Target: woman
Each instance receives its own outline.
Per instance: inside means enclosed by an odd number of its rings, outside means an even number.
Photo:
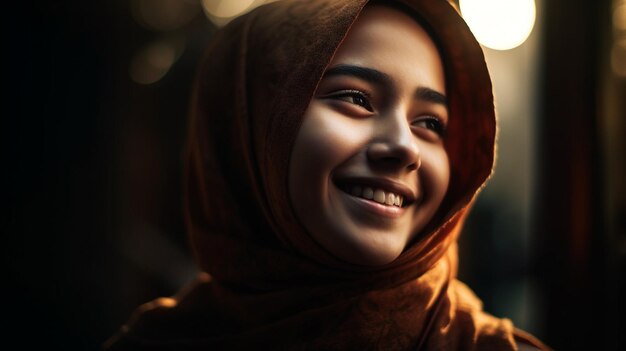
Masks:
[[[496,127],[491,86],[481,49],[455,10],[444,0],[409,0],[390,3],[345,0],[275,1],[235,20],[216,36],[202,61],[193,101],[186,180],[186,209],[188,230],[199,266],[208,273],[176,297],[160,299],[140,307],[128,324],[107,345],[114,350],[284,349],[479,350],[548,349],[531,336],[482,311],[480,302],[465,285],[456,280],[456,240],[472,200],[491,172]]]

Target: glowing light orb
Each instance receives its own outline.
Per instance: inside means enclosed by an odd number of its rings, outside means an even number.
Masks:
[[[616,29],[621,30],[626,30],[626,1],[620,1],[622,2],[618,2],[614,9],[613,16],[613,23]]]
[[[490,48],[498,50],[507,50],[512,49],[522,44],[528,37],[532,31],[536,17],[536,8],[534,0],[460,0],[460,8],[462,15],[478,41],[483,45]]]
[[[221,18],[229,18],[234,17],[240,14],[248,8],[255,0],[202,0],[203,7],[207,13],[213,16]]]

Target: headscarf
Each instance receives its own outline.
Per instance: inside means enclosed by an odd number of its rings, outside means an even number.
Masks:
[[[326,67],[368,0],[284,0],[264,5],[232,21],[213,38],[200,64],[193,96],[185,174],[185,211],[189,237],[198,264],[204,272],[195,283],[173,298],[159,299],[140,307],[110,345],[114,350],[287,349],[344,350],[380,349],[385,350],[515,350],[519,341],[545,349],[535,338],[514,328],[509,320],[496,318],[483,312],[481,303],[466,286],[456,280],[457,260],[456,243],[463,221],[474,198],[493,170],[496,126],[491,82],[480,46],[454,8],[444,0],[397,0],[414,13],[438,45],[445,69],[450,118],[445,146],[450,160],[451,180],[444,202],[430,225],[391,263],[376,267],[364,267],[342,262],[317,243],[296,218],[288,193],[288,167],[291,151],[304,114]]]

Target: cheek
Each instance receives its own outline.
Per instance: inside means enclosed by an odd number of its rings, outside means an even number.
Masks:
[[[450,169],[448,156],[443,146],[437,145],[433,145],[428,147],[422,156],[423,175],[424,189],[428,197],[439,206],[444,197],[449,185]]]
[[[291,160],[296,164],[302,164],[306,171],[315,174],[329,174],[335,168],[352,157],[365,142],[367,131],[367,126],[355,119],[344,116],[318,102],[310,107],[304,117],[303,123],[295,142]]]
[[[419,176],[418,183],[423,196],[423,202],[416,208],[415,221],[412,228],[413,235],[417,235],[431,220],[435,214],[439,209],[447,191],[450,175],[449,163],[447,154],[443,147],[429,144],[420,148],[422,164],[418,172]]]
[[[359,125],[357,120],[344,116],[329,108],[322,103],[313,101],[303,118],[303,122],[295,141],[291,156],[289,175],[289,185],[290,195],[298,208],[298,202],[317,203],[324,202],[329,190],[331,175],[334,170],[353,156],[364,142],[366,133],[363,125]]]

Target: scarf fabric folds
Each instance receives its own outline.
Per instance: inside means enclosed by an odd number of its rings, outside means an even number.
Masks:
[[[499,319],[482,312],[481,302],[456,277],[457,258],[456,241],[467,212],[475,196],[490,175],[493,166],[496,126],[491,83],[481,48],[454,8],[444,0],[398,0],[420,18],[438,45],[444,63],[450,114],[446,147],[450,160],[451,180],[445,200],[431,224],[395,261],[380,267],[361,267],[340,261],[315,242],[296,218],[288,195],[288,159],[304,113],[329,62],[367,0],[285,0],[264,5],[230,23],[215,35],[200,64],[193,96],[186,161],[185,212],[191,246],[198,264],[205,273],[173,298],[162,298],[141,306],[106,347],[112,350],[312,349],[321,350],[515,350],[517,341],[548,349],[531,336],[514,328],[509,320]]]

